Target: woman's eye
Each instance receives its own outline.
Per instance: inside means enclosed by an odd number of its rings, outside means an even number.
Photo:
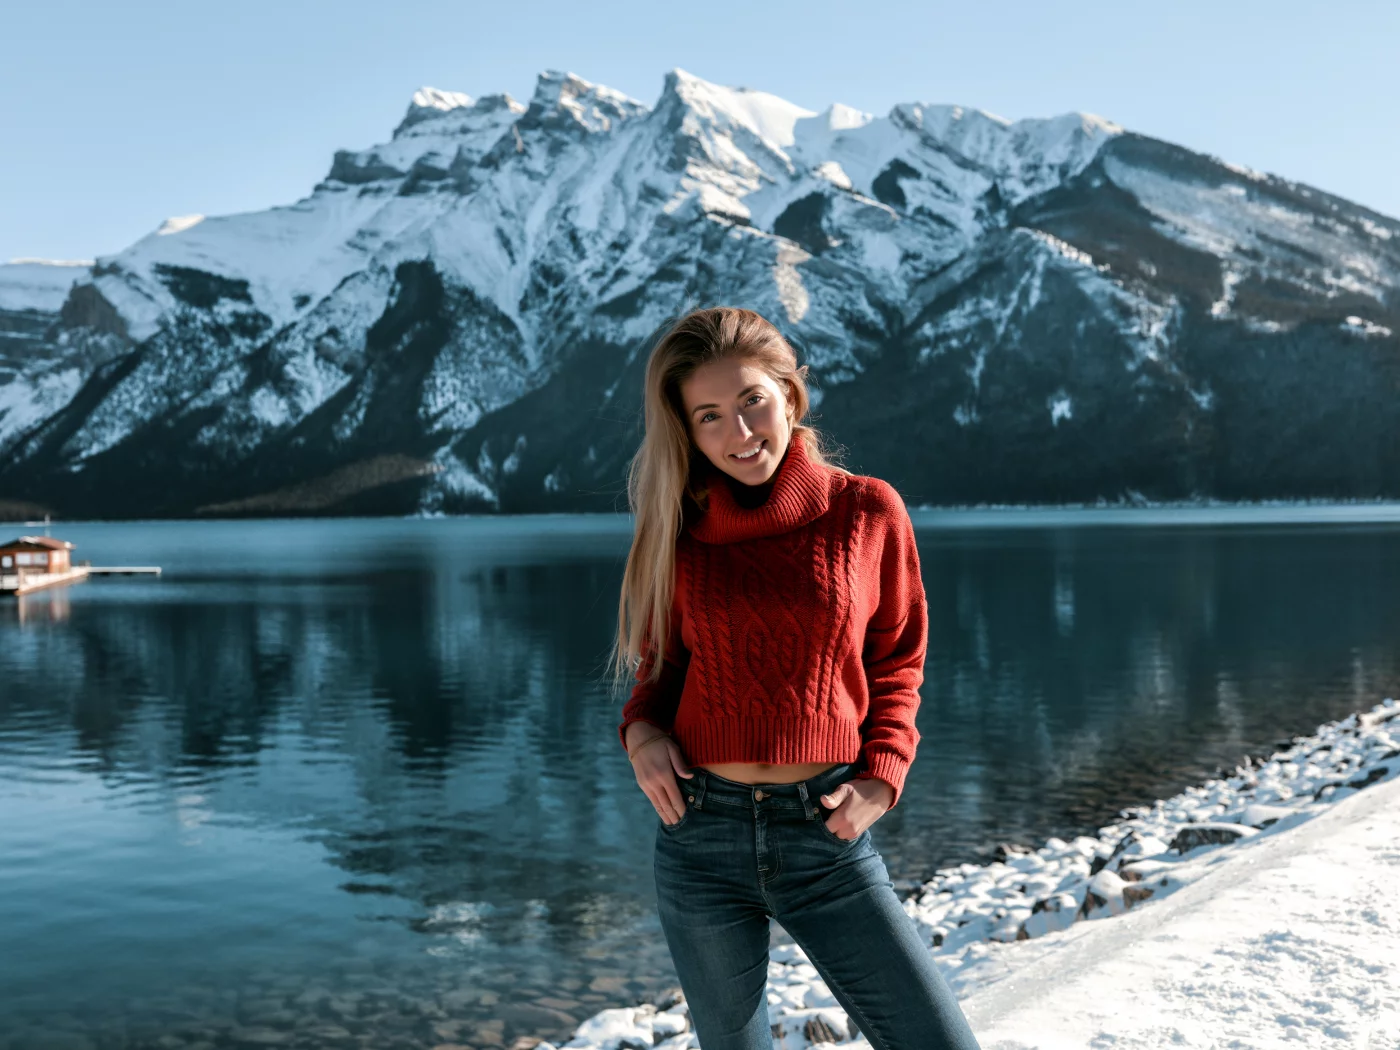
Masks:
[[[762,401],[763,395],[756,393],[749,396],[745,403],[746,406],[756,401]],[[708,422],[715,414],[711,412],[707,412],[700,417],[698,421],[700,423]]]

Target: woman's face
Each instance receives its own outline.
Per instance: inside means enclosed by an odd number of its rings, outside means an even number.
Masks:
[[[743,484],[760,485],[770,481],[786,451],[792,430],[785,388],[760,367],[741,358],[722,358],[702,365],[680,388],[687,424],[694,443],[714,465]],[[752,454],[740,459],[742,453]]]

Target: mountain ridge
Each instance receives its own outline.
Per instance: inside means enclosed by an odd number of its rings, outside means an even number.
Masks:
[[[541,73],[530,102],[420,88],[387,143],[335,154],[326,177],[301,201],[260,212],[173,221],[114,256],[99,257],[56,310],[7,310],[0,267],[0,486],[7,496],[86,516],[172,515],[234,505],[334,475],[339,493],[354,463],[419,463],[397,481],[381,466],[358,472],[376,482],[317,513],[617,509],[637,432],[642,350],[663,322],[691,306],[724,302],[756,308],[782,327],[811,367],[818,421],[847,450],[852,467],[889,478],[913,503],[1066,502],[1140,492],[1149,498],[1365,497],[1400,493],[1400,462],[1389,404],[1400,319],[1400,222],[1322,192],[1149,138],[1087,113],[1012,122],[969,107],[899,103],[883,118],[836,104],[816,113],[761,91],[712,84],[679,69],[668,73],[654,107],[566,72]]]

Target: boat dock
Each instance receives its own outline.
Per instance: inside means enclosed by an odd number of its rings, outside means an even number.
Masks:
[[[32,592],[64,584],[78,582],[86,578],[90,570],[86,567],[74,567],[63,571],[47,573],[31,573],[23,575],[0,575],[0,594],[7,596],[21,597]]]
[[[20,597],[36,591],[60,585],[79,582],[89,576],[98,575],[160,575],[162,570],[157,566],[114,566],[110,567],[78,566],[60,572],[27,574],[23,577],[16,575],[0,575],[0,595]]]

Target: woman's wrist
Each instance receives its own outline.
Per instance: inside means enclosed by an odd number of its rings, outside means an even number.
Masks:
[[[652,722],[637,719],[626,726],[623,737],[623,742],[626,748],[630,752],[643,743],[657,736],[666,735],[666,730]]]
[[[869,785],[876,785],[868,789],[867,797],[874,801],[878,800],[884,804],[886,811],[891,808],[898,796],[898,792],[893,785],[886,780],[867,772],[857,774],[856,780],[864,782]]]
[[[658,733],[648,738],[634,747],[630,748],[628,753],[629,761],[633,761],[638,753],[643,749],[661,739],[669,739],[669,735],[664,733]]]

